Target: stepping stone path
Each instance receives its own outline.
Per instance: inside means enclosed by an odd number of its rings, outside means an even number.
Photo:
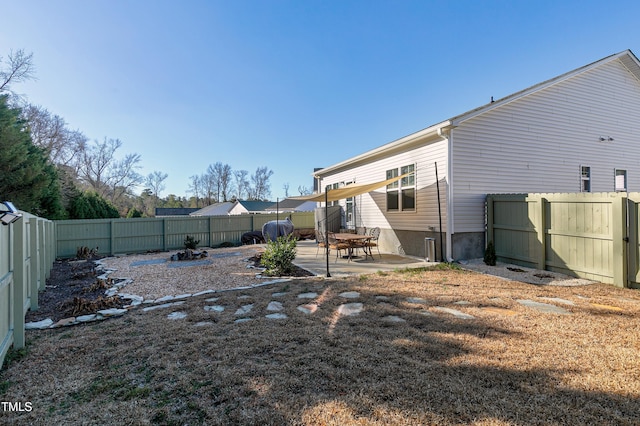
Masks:
[[[25,324],[25,329],[44,329],[89,322],[122,315],[132,308],[144,304],[143,312],[176,307],[184,304],[186,298],[220,292],[213,290],[207,290],[192,294],[188,293],[177,295],[165,296],[155,300],[144,300],[140,296],[123,293],[118,295],[131,303],[122,309],[116,308],[101,310],[94,314],[65,318],[55,323],[50,319]],[[403,300],[410,305],[428,305],[413,307],[420,309],[411,311],[427,317],[435,317],[440,313],[450,315],[460,319],[471,320],[477,317],[459,310],[443,306],[433,306],[433,301],[420,297],[407,297]],[[540,312],[565,315],[571,312],[557,305],[576,306],[576,303],[570,300],[554,297],[537,297],[548,303],[520,298],[517,303]],[[361,297],[361,293],[356,291],[344,291],[337,296],[350,302],[340,304],[335,312],[340,316],[350,316],[359,315],[365,308],[364,303],[354,301]],[[317,292],[307,291],[296,296],[300,301],[296,309],[304,315],[312,315],[321,310],[321,306],[316,300],[319,296]],[[285,307],[281,301],[271,300],[267,305],[265,318],[272,320],[283,320],[288,318]],[[250,322],[256,318],[249,316],[258,304],[247,302],[236,309],[234,323]],[[391,311],[406,308],[393,303],[394,297],[383,295],[374,295],[378,308]],[[216,296],[205,299],[204,311],[216,314],[223,313],[228,307],[217,303],[221,298]],[[481,306],[476,308],[485,313],[508,316],[517,315],[517,311],[497,306]],[[577,295],[575,297],[596,308],[616,312],[623,311],[621,307],[587,302],[588,298]],[[386,315],[379,319],[384,323],[401,325],[407,323],[406,319],[396,315]],[[167,319],[177,320],[186,318],[188,313],[181,311],[173,311],[167,315]],[[215,325],[217,321],[201,321],[194,324],[197,328]],[[461,308],[472,305],[469,301],[459,300],[451,303]],[[291,291],[272,292],[271,297],[275,299],[288,295]],[[256,297],[248,294],[240,294],[236,298],[239,302]],[[507,303],[499,297],[488,297],[489,302],[498,304]],[[261,283],[259,286],[291,281],[290,278]],[[117,284],[121,287],[113,287],[109,292],[117,293],[126,282]],[[239,291],[250,290],[255,287],[241,287],[232,290]],[[622,302],[632,301],[619,298]]]
[[[570,314],[570,312],[562,308],[555,305],[528,300],[523,300],[521,299],[516,301],[523,305],[537,310],[541,312],[547,313],[564,314]]]

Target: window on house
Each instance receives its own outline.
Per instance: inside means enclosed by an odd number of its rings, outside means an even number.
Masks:
[[[626,170],[616,169],[615,172],[615,181],[614,185],[615,191],[626,191],[627,189],[627,172]]]
[[[590,167],[588,166],[581,166],[581,192],[591,192],[591,184],[590,180],[591,178],[591,174]]]
[[[387,211],[415,211],[415,165],[411,164],[400,168],[392,169],[386,171],[386,179],[391,179],[398,176],[409,173],[409,175],[391,184],[387,185],[387,191],[386,195],[387,201]]]

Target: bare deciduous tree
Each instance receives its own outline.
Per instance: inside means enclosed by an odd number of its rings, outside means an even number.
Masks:
[[[192,175],[190,177],[191,181],[187,190],[187,193],[192,193],[195,198],[196,203],[196,207],[200,207],[199,204],[199,200],[203,193],[202,183],[202,179],[200,175]]]
[[[285,197],[289,197],[289,192],[290,184],[287,182],[283,184],[283,188],[285,192]]]
[[[273,173],[273,171],[268,169],[265,165],[265,167],[258,167],[253,175],[251,175],[251,181],[250,198],[254,200],[268,200],[271,194],[270,191],[270,185],[269,180]]]
[[[243,199],[243,195],[248,197],[249,187],[249,182],[247,178],[249,172],[245,170],[234,171],[234,177],[237,194],[236,195],[237,199]]]
[[[311,195],[313,191],[305,186],[300,186],[302,185],[298,186],[298,191],[300,195],[300,196]]]
[[[89,146],[84,152],[79,167],[79,177],[84,184],[104,198],[115,204],[125,194],[129,193],[137,185],[143,182],[143,177],[135,170],[141,168],[138,164],[141,158],[139,154],[128,154],[120,161],[115,158],[115,152],[121,147],[122,143],[119,139],[109,139],[105,138],[103,142],[94,141],[93,146]]]
[[[160,192],[161,192],[166,188],[165,181],[168,177],[168,173],[163,173],[160,171],[153,171],[152,173],[148,174],[145,181],[145,185],[150,188],[157,202]]]
[[[34,144],[44,149],[48,155],[51,162],[59,166],[65,166],[77,170],[78,161],[83,153],[86,149],[88,139],[83,133],[78,130],[70,130],[62,117],[51,113],[46,109],[40,106],[28,105],[23,110],[23,116],[28,123],[32,139]]]
[[[13,93],[11,89],[12,84],[26,81],[35,78],[35,67],[33,63],[33,53],[26,54],[22,49],[15,51],[11,50],[4,62],[0,56],[0,93],[5,92]]]

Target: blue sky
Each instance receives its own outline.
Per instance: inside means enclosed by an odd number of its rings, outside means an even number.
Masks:
[[[312,187],[312,168],[331,165],[461,113],[563,73],[626,49],[640,53],[639,1],[475,1],[223,0],[55,0],[27,0],[4,3],[0,28],[0,56],[6,56],[9,50],[23,49],[34,54],[37,80],[13,87],[33,104],[41,105],[92,139],[117,138],[124,143],[118,154],[140,153],[143,176],[157,169],[169,175],[163,195],[185,195],[191,175],[204,173],[208,165],[219,161],[253,173],[257,167],[268,166],[274,173],[271,179],[272,200],[284,197],[283,185],[288,182],[290,195],[297,195],[298,186]]]

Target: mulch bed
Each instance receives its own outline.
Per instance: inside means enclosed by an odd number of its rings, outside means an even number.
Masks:
[[[104,292],[115,284],[112,280],[98,279],[100,273],[96,271],[95,257],[91,259],[76,259],[56,260],[51,271],[51,275],[46,281],[45,291],[40,291],[38,295],[38,309],[34,311],[29,310],[25,317],[25,322],[38,321],[51,318],[54,322],[69,317],[94,313],[99,310],[111,308],[121,308],[129,302],[118,297],[106,297]]]

